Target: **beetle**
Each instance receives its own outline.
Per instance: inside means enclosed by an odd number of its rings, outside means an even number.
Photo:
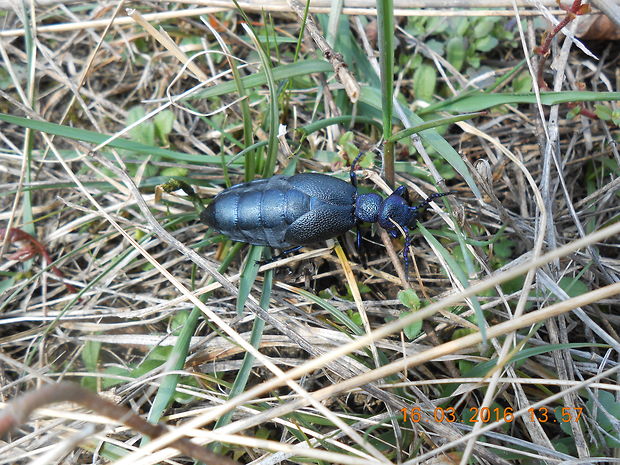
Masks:
[[[283,255],[293,252],[306,245],[342,235],[362,222],[377,223],[395,238],[401,235],[398,226],[405,232],[404,264],[408,265],[408,251],[411,241],[409,230],[415,227],[422,209],[426,207],[435,199],[455,193],[451,192],[432,194],[424,201],[414,206],[409,205],[407,189],[403,184],[385,199],[376,193],[358,193],[355,167],[362,153],[351,164],[350,183],[334,177],[318,173],[303,173],[290,176],[279,175],[235,185],[219,193],[201,213],[200,219],[212,229],[229,237],[235,241],[281,249]],[[361,233],[357,230],[357,248],[361,246]]]

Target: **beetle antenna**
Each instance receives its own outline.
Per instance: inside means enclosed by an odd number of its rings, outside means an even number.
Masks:
[[[430,205],[431,202],[436,199],[442,197],[449,195],[453,195],[457,193],[453,191],[448,191],[450,192],[440,193],[434,193],[428,196],[428,198],[414,207],[410,207],[416,210],[424,208],[425,208]]]

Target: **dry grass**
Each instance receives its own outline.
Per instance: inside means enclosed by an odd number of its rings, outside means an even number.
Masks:
[[[278,141],[277,173],[296,159],[296,169],[348,175],[345,160],[355,151],[381,148],[380,131],[360,120],[351,128],[334,124],[300,138],[297,128],[349,112],[382,120],[367,99],[351,107],[341,86],[314,62],[285,86],[278,74],[273,85],[223,87],[265,68],[240,14],[223,3],[201,2],[197,11],[182,3],[100,4],[44,2],[34,10],[7,9],[0,35],[0,113],[29,118],[39,130],[26,129],[26,121],[0,121],[3,253],[0,307],[0,392],[16,416],[42,406],[0,442],[1,463],[194,463],[167,444],[186,435],[241,463],[592,463],[620,457],[619,357],[620,231],[618,128],[612,121],[567,116],[567,105],[511,104],[492,106],[485,115],[450,126],[442,136],[466,160],[470,184],[417,135],[396,145],[396,179],[422,194],[444,186],[458,193],[425,217],[426,232],[415,239],[410,282],[403,278],[401,243],[365,230],[364,254],[356,253],[351,235],[339,244],[317,245],[257,270],[252,265],[260,251],[223,242],[198,222],[191,200],[181,193],[159,195],[155,188],[173,176],[189,181],[204,199],[214,196],[227,180],[242,182],[249,169],[238,154],[254,143],[257,163],[273,141]],[[587,56],[561,34],[543,75],[554,91],[616,91],[619,47],[589,42],[599,60]],[[436,69],[441,81],[431,105],[471,87],[472,76],[458,71],[401,22],[395,88],[414,111],[425,111],[415,97],[411,57],[420,53]],[[269,45],[272,70],[292,61],[301,21],[281,4],[262,15],[254,3],[250,24]],[[73,381],[152,421],[163,420],[170,432],[141,443],[141,426],[67,391],[24,407],[20,394],[63,380]],[[541,30],[528,18],[521,36],[515,28],[515,49],[501,43],[481,57],[488,70],[504,76],[540,42]],[[366,55],[368,74],[376,62],[376,37],[366,17],[352,15],[347,30]],[[358,173],[363,186],[390,191],[379,175],[380,156]],[[30,251],[41,247],[18,230],[41,240],[62,276]],[[412,289],[422,304],[412,313],[399,301],[403,289]],[[309,37],[300,45],[300,63],[317,57]],[[349,63],[363,90],[374,80]],[[471,423],[468,415],[488,408],[492,417]],[[149,153],[122,144],[127,139],[153,147]],[[465,112],[445,107],[427,120]],[[278,120],[269,121],[269,107],[277,100]],[[581,419],[562,424],[561,410]],[[287,126],[277,140],[272,129],[278,122]],[[85,409],[66,403],[43,406],[49,401],[78,401]],[[534,56],[523,69],[536,77]],[[103,136],[80,134],[71,128],[87,129]],[[330,36],[326,21],[315,32]],[[54,129],[40,125],[42,120],[63,126]],[[130,18],[124,8],[141,7]],[[524,18],[539,12],[520,8]],[[511,93],[512,80],[500,92]]]

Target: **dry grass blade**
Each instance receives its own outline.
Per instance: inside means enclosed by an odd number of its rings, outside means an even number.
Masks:
[[[117,405],[75,384],[67,382],[49,384],[15,399],[0,412],[0,435],[4,435],[10,430],[18,427],[25,423],[34,410],[50,404],[64,402],[72,402],[77,403],[102,415],[116,420],[154,439],[165,434],[168,429],[163,425],[149,423],[125,407]],[[184,454],[208,464],[238,465],[238,462],[223,457],[193,443],[185,438],[178,438],[170,444]]]

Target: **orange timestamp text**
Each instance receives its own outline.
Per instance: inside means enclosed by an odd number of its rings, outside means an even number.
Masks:
[[[409,408],[401,408],[403,422],[421,423],[430,421],[451,423],[455,422],[470,423],[489,423],[502,420],[507,423],[515,421],[514,410],[509,407],[504,408],[472,407],[465,411],[463,415],[458,415],[455,407],[436,407],[427,415],[423,415],[423,411],[421,407],[413,407]],[[582,414],[583,407],[562,407],[555,410],[551,410],[546,407],[541,407],[536,409],[530,408],[527,414],[522,416],[525,421],[545,423],[567,423],[572,421],[578,422]]]

